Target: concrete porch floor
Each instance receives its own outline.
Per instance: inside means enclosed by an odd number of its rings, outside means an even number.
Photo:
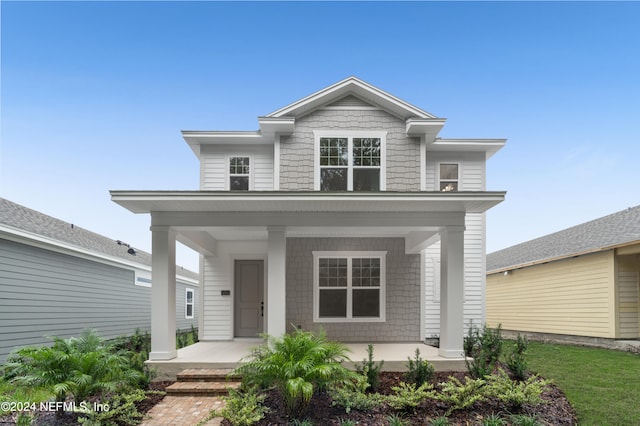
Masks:
[[[177,357],[171,360],[163,361],[147,361],[148,366],[157,370],[156,380],[175,380],[177,373],[187,368],[224,368],[233,369],[239,364],[241,359],[249,354],[252,348],[264,343],[263,339],[236,339],[232,341],[203,341],[178,350]],[[445,358],[438,355],[438,349],[419,342],[414,343],[374,343],[374,357],[375,361],[385,360],[383,371],[405,371],[408,357],[414,358],[415,350],[419,348],[422,359],[429,361],[437,371],[464,371],[466,367],[463,357],[459,358]],[[367,343],[345,343],[350,350],[349,356],[351,360],[346,366],[351,368],[367,357]]]

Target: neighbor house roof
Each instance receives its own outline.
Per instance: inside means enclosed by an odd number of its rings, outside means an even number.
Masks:
[[[640,205],[554,233],[526,242],[488,254],[487,259],[487,273],[494,273],[584,254],[601,251],[640,242]]]
[[[20,234],[26,237],[40,237],[53,244],[59,243],[81,249],[82,251],[124,260],[128,263],[134,263],[151,267],[151,254],[133,247],[125,242],[109,238],[64,221],[23,206],[0,197],[0,231],[16,235]],[[179,274],[192,279],[197,279],[199,275],[189,270],[181,268]],[[130,253],[131,249],[135,255]]]

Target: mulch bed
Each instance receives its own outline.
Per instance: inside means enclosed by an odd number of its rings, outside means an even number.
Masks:
[[[341,422],[347,419],[354,421],[356,425],[377,426],[387,426],[389,423],[388,416],[398,413],[386,406],[364,412],[352,410],[348,415],[342,407],[332,406],[332,401],[328,393],[320,393],[313,396],[307,411],[299,418],[310,420],[314,425],[331,426],[339,426]],[[535,414],[539,422],[546,425],[577,425],[575,413],[562,391],[554,385],[549,385],[547,390],[541,397],[547,402],[536,407],[524,406],[520,414],[530,415]],[[475,404],[471,409],[454,412],[447,417],[450,425],[480,425],[483,419],[495,414],[505,414],[509,412],[502,402],[496,399],[491,399],[486,401]],[[405,413],[401,416],[412,425],[429,425],[432,420],[444,415],[448,408],[447,404],[439,401],[427,400],[412,413]],[[260,426],[277,426],[288,425],[291,420],[285,414],[283,399],[276,391],[270,391],[264,403],[270,407],[270,411],[262,421],[257,424]],[[402,379],[402,373],[394,372],[382,372],[380,379],[380,384],[377,391],[382,394],[392,393],[391,387],[396,386]],[[465,372],[436,372],[430,382],[435,384],[447,381],[450,375],[464,381]],[[225,419],[222,424],[226,426],[231,425]]]

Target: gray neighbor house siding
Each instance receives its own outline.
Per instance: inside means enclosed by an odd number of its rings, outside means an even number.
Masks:
[[[95,328],[105,339],[133,334],[136,329],[149,330],[151,316],[150,255],[137,249],[135,256],[128,253],[129,247],[107,238],[0,198],[0,362],[4,361],[11,350],[24,346],[50,343],[48,336],[70,337],[79,335],[84,328]],[[181,270],[182,277],[177,279],[176,302],[176,329],[185,329],[197,326],[198,276],[193,272]],[[185,299],[186,287],[194,290],[194,319],[185,319]]]

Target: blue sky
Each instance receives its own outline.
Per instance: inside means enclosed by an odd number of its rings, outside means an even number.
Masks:
[[[506,201],[487,213],[487,248],[490,252],[640,204],[640,3],[568,2],[353,2],[257,2],[1,2],[1,103],[0,196],[99,233],[150,251],[149,217],[132,214],[110,201],[109,189],[198,189],[198,161],[181,137],[180,130],[257,130],[257,118],[351,75],[356,76],[448,121],[440,137],[508,138],[507,146],[488,162],[487,189],[508,191]],[[179,263],[196,270],[196,256],[180,250]]]

